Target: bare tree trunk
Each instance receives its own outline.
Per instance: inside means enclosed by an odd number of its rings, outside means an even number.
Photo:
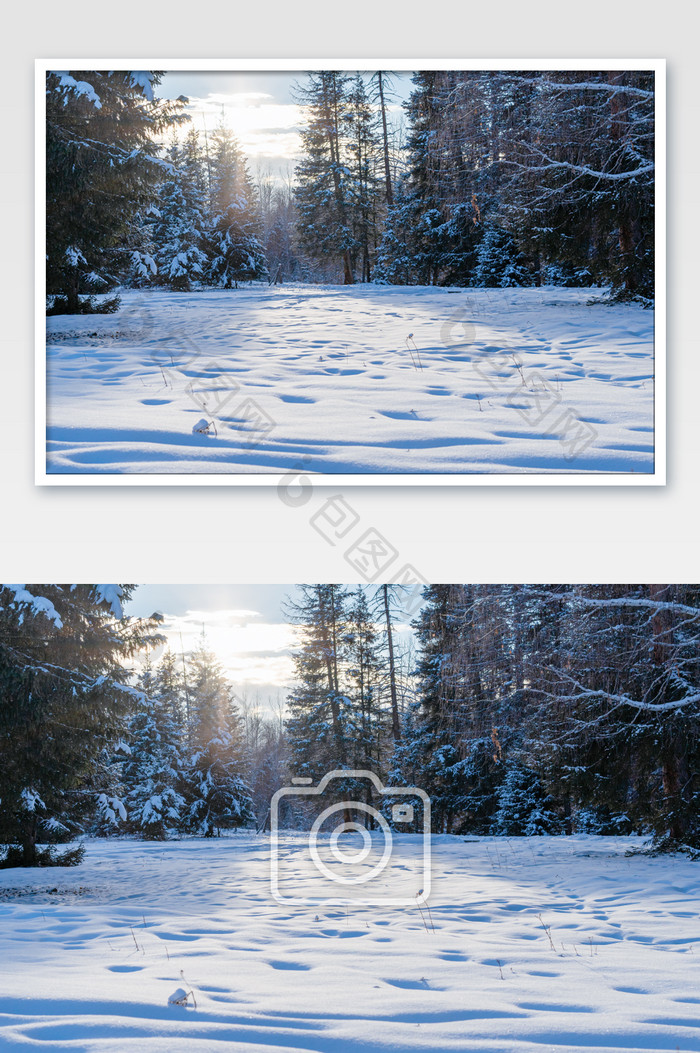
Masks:
[[[345,228],[346,220],[346,213],[339,172],[340,156],[340,149],[337,108],[337,104],[334,99],[332,110],[327,104],[326,112],[328,116],[327,124],[328,128],[328,140],[331,158],[332,173],[337,210],[341,227]],[[352,268],[352,261],[350,252],[347,247],[343,253],[344,285],[354,285],[354,278]]]
[[[391,617],[389,603],[388,585],[382,585],[385,616],[386,621],[389,659],[390,692],[392,711],[392,735],[395,743],[401,740],[396,681],[396,676]]]
[[[625,273],[624,284],[626,291],[632,293],[636,290],[637,284],[632,264],[634,260],[635,250],[635,242],[632,222],[628,212],[623,206],[619,211],[618,226],[618,242]],[[610,101],[611,123],[611,138],[614,143],[620,143],[625,136],[628,124],[628,96],[621,92],[612,92]],[[623,82],[623,73],[619,71],[608,73],[608,82],[620,86]]]
[[[324,655],[328,680],[331,715],[334,737],[338,751],[338,759],[340,764],[345,764],[345,743],[342,731],[338,702],[339,686],[337,658],[336,617],[334,600],[332,598],[332,608],[330,615],[324,602],[322,592],[318,590],[319,611],[321,622],[322,645],[325,651]]]
[[[682,841],[687,831],[687,823],[685,818],[682,797],[682,787],[685,764],[683,744],[680,740],[676,731],[671,730],[669,739],[663,751],[662,762],[662,783],[665,799],[670,813],[668,828],[668,833],[672,839]],[[656,669],[656,676],[666,682],[667,678],[666,666],[672,661],[673,647],[673,632],[671,616],[669,610],[656,610],[652,618],[653,658]],[[648,584],[650,597],[661,602],[667,599],[668,584]]]
[[[349,249],[345,249],[343,257],[344,281],[345,286],[354,284],[354,279],[352,267],[351,255]]]
[[[393,193],[389,155],[388,134],[382,72],[378,70],[377,77],[383,132],[383,146],[385,177],[386,197],[387,207],[393,207]]]
[[[66,290],[67,312],[73,314],[78,314],[80,309],[79,286],[79,271],[77,266],[70,269]]]
[[[25,829],[22,841],[22,866],[35,866],[37,857],[36,847],[37,841],[37,823],[36,818],[33,818]]]

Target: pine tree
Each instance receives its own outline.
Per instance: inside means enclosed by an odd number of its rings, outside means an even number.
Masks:
[[[380,149],[377,117],[373,107],[362,74],[358,73],[355,77],[348,95],[348,155],[350,172],[349,213],[351,218],[353,249],[352,253],[353,273],[359,273],[361,281],[368,283],[371,279],[379,233],[379,225],[384,207],[384,200],[381,181],[378,172]]]
[[[504,163],[512,175],[507,201],[513,222],[534,241],[546,264],[562,266],[569,279],[578,272],[597,282],[611,284],[616,296],[654,298],[654,73],[647,71],[592,71],[586,70],[512,74],[514,87],[521,104],[504,151]]]
[[[392,86],[391,75],[381,71],[377,71],[369,78],[372,86],[372,101],[378,106],[382,127],[382,154],[385,190],[385,200],[387,208],[391,208],[393,204],[393,179],[390,155],[391,150],[387,118],[387,97],[392,93]]]
[[[405,730],[396,751],[394,764],[397,777],[409,784],[413,781],[431,795],[436,829],[452,832],[489,832],[509,755],[520,745],[526,717],[523,625],[524,601],[514,586],[436,585],[425,588],[423,608],[416,626],[420,650],[418,666],[418,697],[408,711]]]
[[[378,635],[364,588],[359,586],[350,594],[345,642],[347,647],[347,675],[351,720],[350,734],[351,762],[353,768],[372,771],[381,778],[385,775],[388,748],[390,744],[390,714],[383,705],[384,685],[385,679]]]
[[[352,174],[347,163],[346,149],[350,119],[349,86],[352,79],[346,74],[334,70],[309,74],[306,85],[298,88],[298,101],[304,106],[307,120],[301,131],[303,158],[296,170],[295,198],[298,214],[298,231],[301,247],[311,258],[321,263],[342,267],[344,285],[354,284],[353,258],[357,245],[352,228],[351,206]]]
[[[454,639],[454,585],[432,585],[424,589],[424,603],[416,627],[420,649],[417,674],[419,698],[409,709],[400,744],[395,751],[392,778],[405,785],[415,785],[430,794],[434,829],[450,832],[460,806],[464,791],[453,765],[459,759],[448,725],[454,720],[454,709],[447,704],[446,695],[452,696],[456,686],[446,683],[445,669],[449,662]]]
[[[697,585],[571,586],[560,614],[558,644],[542,652],[536,686],[542,702],[540,712],[558,732],[540,745],[544,756],[556,771],[556,780],[567,783],[575,809],[592,807],[603,814],[629,817],[639,829],[652,831],[656,845],[700,847],[700,683],[698,665],[700,649],[700,589]]]
[[[653,298],[654,75],[643,71],[537,71],[530,73],[491,71],[430,71],[417,73],[406,109],[409,125],[405,172],[397,187],[378,254],[378,275],[394,284],[526,284],[548,282],[568,284],[611,284],[615,297]]]
[[[492,832],[497,835],[514,836],[528,836],[559,833],[561,829],[561,822],[555,808],[555,803],[545,790],[537,772],[514,762],[509,766],[498,793],[498,808],[496,813]]]
[[[464,134],[463,115],[482,111],[472,97],[465,98],[462,89],[468,84],[450,71],[417,72],[413,77],[414,89],[405,107],[409,121],[406,170],[397,187],[393,206],[388,214],[383,238],[378,253],[378,271],[382,278],[394,284],[468,284],[479,239],[478,224],[480,213],[476,192],[483,182],[483,158],[478,162],[467,154],[466,141],[477,153],[479,139],[475,128],[470,127],[468,137]]]
[[[250,791],[245,778],[246,761],[241,717],[233,700],[230,686],[218,661],[203,640],[190,657],[188,665],[186,747],[183,751],[182,774],[180,789],[185,802],[183,827],[188,831],[209,837],[217,836],[224,830],[248,824],[254,820]]]
[[[394,637],[394,618],[398,604],[396,598],[397,587],[386,584],[378,587],[375,597],[374,605],[380,619],[383,623],[386,642],[387,676],[391,710],[391,733],[395,744],[401,741],[401,717],[399,708],[398,685],[398,669]]]
[[[135,699],[125,660],[141,648],[156,642],[155,620],[124,619],[120,603],[130,597],[133,585],[4,585],[0,590],[0,777],[0,843],[7,845],[6,865],[46,865],[57,862],[77,862],[77,853],[59,858],[52,847],[40,849],[41,843],[66,841],[80,833],[98,808],[123,810],[120,803],[112,801],[97,777],[101,753],[122,737]]]
[[[98,303],[91,294],[107,291],[129,273],[133,253],[140,249],[141,227],[139,220],[153,199],[155,183],[162,177],[163,163],[159,156],[159,138],[168,127],[183,119],[181,103],[154,99],[153,91],[161,79],[162,73],[131,71],[48,72],[46,84],[46,183],[47,289],[50,313],[74,313],[115,310],[118,302],[113,299]]]
[[[329,771],[350,766],[350,703],[340,679],[346,657],[347,631],[346,594],[341,585],[319,584],[300,586],[301,600],[288,606],[288,614],[299,626],[300,645],[294,656],[296,685],[288,698],[287,732],[289,743],[289,764],[293,775],[311,777],[316,783]]]
[[[205,241],[205,191],[202,175],[202,166],[197,131],[191,128],[183,145],[173,144],[166,157],[173,169],[159,188],[158,216],[153,224],[152,233],[156,270],[154,282],[185,292],[204,279],[207,259],[203,246]]]
[[[246,162],[236,138],[222,124],[213,135],[213,152],[209,166],[209,195],[211,212],[208,230],[208,282],[223,288],[236,288],[239,281],[261,279],[267,276],[267,268],[263,249],[259,239],[261,235],[256,192],[249,175]]]
[[[128,746],[129,754],[122,768],[121,777],[124,787],[123,801],[127,814],[126,829],[149,839],[164,839],[181,824],[185,801],[177,789],[182,765],[181,744],[184,717],[182,681],[173,652],[167,651],[155,669],[148,663],[138,678],[138,688],[144,694],[129,724]]]
[[[476,287],[524,287],[532,284],[532,278],[526,258],[519,248],[516,238],[505,228],[490,224],[483,231],[476,253],[471,282]]]

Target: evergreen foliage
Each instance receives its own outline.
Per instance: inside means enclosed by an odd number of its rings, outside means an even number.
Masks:
[[[158,213],[153,222],[151,235],[154,245],[154,282],[185,292],[204,279],[208,260],[204,250],[206,217],[205,191],[202,181],[202,163],[197,133],[192,128],[182,146],[173,145],[166,156],[172,168],[171,174],[160,186]]]
[[[287,616],[296,624],[295,681],[285,717],[236,700],[219,664],[202,641],[193,654],[144,665],[135,685],[126,660],[159,641],[157,619],[124,619],[120,602],[130,596],[132,586],[5,585],[0,588],[0,800],[0,836],[6,865],[47,865],[79,861],[81,848],[56,849],[83,832],[126,832],[155,840],[189,833],[208,837],[267,817],[271,796],[291,778],[308,777],[316,786],[330,770],[372,770],[385,785],[416,786],[431,796],[434,832],[523,836],[573,832],[651,834],[651,851],[700,850],[700,585],[428,585],[415,626],[418,651],[415,671],[410,673],[396,643],[401,621],[398,587],[379,586],[303,585]],[[330,786],[332,802],[360,800],[390,813],[391,801],[349,776]],[[306,826],[329,794],[290,808],[281,820],[287,825]]]
[[[239,281],[259,279],[267,276],[267,268],[263,250],[259,240],[260,232],[256,193],[252,183],[239,145],[229,130],[222,124],[213,136],[213,149],[209,169],[209,193],[211,212],[207,237],[208,283],[224,288],[235,288]]]
[[[406,169],[389,212],[378,254],[380,276],[395,284],[520,285],[533,283],[610,284],[616,297],[653,298],[654,85],[652,73],[576,71],[559,72],[431,71],[414,74],[414,91],[405,106],[409,122]]]
[[[101,754],[124,736],[134,697],[125,660],[157,640],[155,620],[123,619],[120,602],[129,597],[133,586],[61,585],[3,586],[0,590],[0,786],[0,842],[11,850],[7,860],[16,860],[20,853],[23,866],[76,861],[75,853],[64,858],[38,846],[72,840],[83,831],[98,811],[123,807],[109,796],[109,787],[101,782]]]
[[[127,276],[133,252],[138,251],[141,231],[139,218],[153,200],[157,183],[168,166],[160,157],[159,137],[168,127],[182,120],[181,103],[156,100],[153,93],[162,76],[159,72],[119,71],[59,71],[46,74],[46,193],[47,291],[52,312],[83,313],[98,309],[99,304],[91,295],[107,291]]]
[[[191,656],[188,669],[186,691],[187,719],[180,786],[184,800],[183,825],[187,831],[209,837],[218,836],[223,830],[236,828],[252,821],[253,815],[250,791],[245,779],[246,759],[241,717],[220,664],[203,640]]]
[[[509,766],[499,790],[497,807],[492,830],[494,834],[510,836],[528,836],[558,833],[561,829],[561,820],[555,810],[555,803],[545,790],[537,772],[518,763],[514,763]]]
[[[181,778],[182,760],[182,733],[184,721],[184,688],[176,657],[167,651],[156,668],[147,665],[139,677],[138,685],[143,695],[130,721],[128,733],[128,755],[122,767],[121,776],[124,787],[123,801],[126,812],[125,829],[149,839],[163,839],[182,825],[185,802],[178,789]]]

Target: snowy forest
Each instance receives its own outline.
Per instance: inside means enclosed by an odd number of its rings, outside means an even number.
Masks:
[[[295,626],[294,682],[281,706],[239,695],[204,638],[187,654],[163,647],[162,614],[143,619],[124,615],[133,585],[4,585],[0,590],[0,844],[4,844],[4,867],[79,863],[87,835],[166,840],[188,836],[210,838],[239,827],[266,830],[271,796],[293,778],[319,779],[332,769],[372,770],[387,786],[418,786],[432,797],[433,832],[463,835],[640,834],[645,851],[700,850],[700,585],[428,585],[407,636],[401,586],[352,586],[300,585],[285,604],[285,618]],[[291,807],[282,817],[289,829],[308,829],[309,813]],[[350,778],[337,792],[355,792]]]
[[[416,71],[401,135],[386,116],[392,93],[392,73],[313,72],[299,77],[296,94],[303,109],[302,151],[290,180],[254,179],[238,142],[224,122],[204,139],[188,122],[187,99],[159,99],[160,72],[106,71],[49,72],[46,86],[47,310],[51,315],[117,311],[116,288],[233,289],[243,282],[365,283],[503,288],[544,285],[605,287],[613,298],[652,303],[654,291],[654,73],[641,71]]]

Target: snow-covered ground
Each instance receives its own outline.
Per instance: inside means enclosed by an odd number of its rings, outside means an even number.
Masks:
[[[186,293],[127,290],[115,316],[66,316],[47,319],[48,473],[278,473],[293,470],[327,473],[649,473],[653,471],[653,313],[636,306],[589,304],[600,290],[546,288],[517,290],[295,286]],[[192,431],[201,420],[213,422],[207,431]]]
[[[466,1050],[481,1053],[570,1053],[574,1051],[700,1051],[700,941],[698,864],[682,858],[625,857],[632,840],[591,837],[512,839],[434,838],[432,916],[413,908],[279,906],[269,895],[269,837],[244,834],[216,842],[186,841],[161,845],[114,841],[89,842],[86,860],[78,869],[0,870],[0,1048],[162,1053],[222,1050],[351,1053]],[[418,837],[396,839],[407,858],[418,849]],[[167,1004],[178,988],[190,993],[186,1007]],[[288,847],[298,849],[301,835],[289,835]]]

